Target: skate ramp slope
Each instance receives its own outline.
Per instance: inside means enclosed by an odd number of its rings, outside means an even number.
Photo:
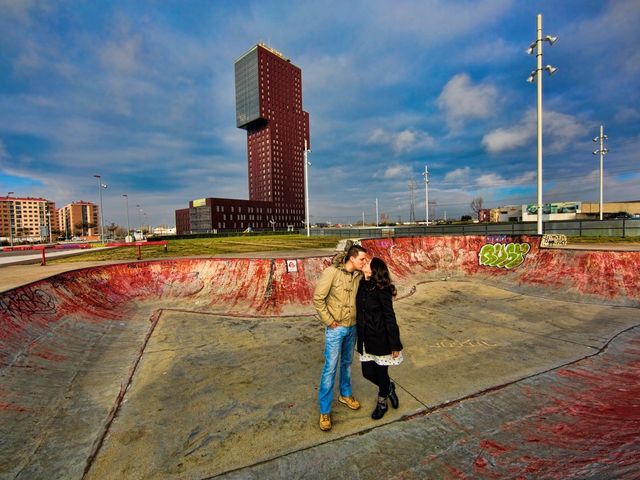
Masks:
[[[332,258],[181,259],[118,264],[67,272],[0,294],[0,478],[205,478],[237,472],[288,455],[301,456],[322,444],[359,434],[366,441],[373,426],[367,412],[373,407],[371,390],[354,366],[354,390],[363,393],[363,409],[355,413],[334,408],[335,427],[328,435],[316,428],[315,390],[322,363],[322,329],[314,315],[312,296],[315,282]],[[602,353],[619,334],[634,335],[640,301],[639,252],[576,251],[540,248],[538,236],[469,236],[366,239],[361,242],[368,252],[387,261],[400,293],[396,305],[408,359],[393,375],[404,399],[400,410],[389,413],[379,425],[403,425],[403,420]],[[639,450],[638,435],[622,430]],[[309,464],[308,475],[323,472]],[[632,410],[631,421],[640,422],[639,413]],[[601,460],[594,452],[593,464]]]

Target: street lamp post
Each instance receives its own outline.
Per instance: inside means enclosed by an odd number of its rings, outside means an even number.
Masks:
[[[376,210],[376,227],[379,227],[379,212],[378,199],[377,196],[375,200]]]
[[[547,35],[543,39],[542,32],[542,14],[537,14],[537,35],[536,39],[530,46],[527,52],[532,55],[535,51],[537,60],[536,69],[532,71],[527,81],[531,83],[537,79],[537,231],[538,235],[543,235],[542,210],[542,114],[542,71],[545,70],[551,75],[558,69],[550,65],[546,65],[543,69],[542,64],[543,52],[542,47],[545,40],[552,46],[557,40],[557,37]]]
[[[102,198],[102,189],[107,187],[101,181],[101,175],[94,175],[98,182],[99,199],[100,207],[99,217],[100,225],[100,236],[101,242],[104,242],[104,226],[103,224],[104,214]]]
[[[14,210],[12,201],[8,201],[9,209],[9,223],[10,243],[11,247],[13,247],[13,234],[12,213]],[[13,194],[15,193],[13,192],[9,192],[8,191],[7,196],[8,197]]]
[[[604,145],[604,140],[609,138],[604,133],[603,127],[604,126],[600,125],[600,133],[598,137],[593,138],[593,142],[599,142],[599,149],[592,152],[595,156],[599,154],[600,158],[600,182],[599,215],[599,219],[603,221],[603,164],[604,156],[608,153],[608,149]]]
[[[128,199],[128,195],[126,194],[121,195],[124,197],[125,197],[126,203],[126,208],[127,228],[127,237],[130,237],[130,229],[129,212]]]
[[[308,160],[308,154],[311,150],[308,147],[307,141],[305,138],[304,145],[304,178],[305,186],[304,184],[305,192],[305,213],[306,233],[309,238],[310,235],[310,222],[309,199],[308,171],[311,164]]]

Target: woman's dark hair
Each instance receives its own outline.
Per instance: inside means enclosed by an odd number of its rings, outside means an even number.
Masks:
[[[372,272],[371,279],[373,281],[377,288],[382,289],[389,288],[391,292],[392,296],[396,296],[397,292],[396,288],[392,282],[388,268],[385,262],[381,259],[377,257],[373,257],[370,263],[371,271]]]

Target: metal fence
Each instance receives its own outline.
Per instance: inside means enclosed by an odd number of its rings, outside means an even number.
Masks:
[[[362,238],[397,236],[427,236],[458,235],[537,235],[537,226],[536,222],[519,223],[514,221],[504,223],[490,223],[448,224],[424,226],[369,227],[359,228],[352,227],[344,228],[311,228],[311,235],[318,236],[332,236]],[[547,234],[563,234],[569,236],[579,236],[583,237],[594,236],[623,237],[633,237],[640,236],[640,219],[616,219],[603,221],[595,220],[553,221],[543,222],[543,232]],[[299,233],[306,234],[306,230],[302,229]]]

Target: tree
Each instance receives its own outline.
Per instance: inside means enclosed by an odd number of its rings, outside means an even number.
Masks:
[[[73,232],[74,236],[83,236],[84,234],[84,227],[86,223],[86,222],[79,221],[74,224],[74,227]]]
[[[463,222],[467,222],[472,220],[472,217],[469,215],[465,215],[461,216],[461,221]]]
[[[483,197],[479,196],[473,199],[470,204],[470,207],[477,217],[479,217],[479,213],[483,208]]]

